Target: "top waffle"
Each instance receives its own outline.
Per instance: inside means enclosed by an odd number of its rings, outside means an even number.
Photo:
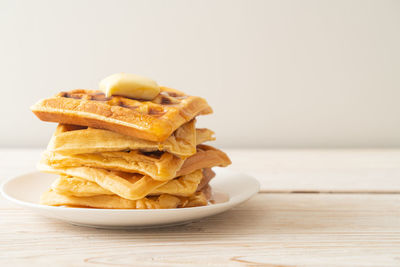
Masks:
[[[157,97],[150,101],[142,101],[119,96],[106,97],[102,91],[77,89],[67,92],[62,92],[53,97],[41,100],[30,108],[40,120],[47,121],[85,126],[110,130],[123,134],[147,140],[160,142],[165,140],[178,128],[198,115],[212,114],[212,110],[204,98],[193,96],[189,96],[179,91],[161,86],[161,92]]]

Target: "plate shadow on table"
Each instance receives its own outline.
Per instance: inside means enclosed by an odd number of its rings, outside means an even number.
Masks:
[[[96,235],[111,234],[117,236],[122,235],[126,238],[130,236],[134,239],[138,237],[138,235],[144,235],[151,239],[153,235],[158,241],[163,235],[168,236],[175,234],[184,233],[193,235],[193,238],[199,237],[203,239],[211,234],[217,234],[212,237],[214,240],[219,237],[232,232],[232,228],[235,228],[235,233],[239,235],[247,234],[251,232],[251,229],[258,228],[259,224],[264,224],[261,220],[262,218],[255,209],[257,198],[256,196],[241,205],[225,212],[220,214],[204,218],[200,220],[183,224],[172,226],[166,226],[151,228],[114,229],[92,228],[83,226],[73,225],[53,219],[45,218],[42,219],[47,221],[46,226],[56,230],[70,231],[71,233],[92,234]]]

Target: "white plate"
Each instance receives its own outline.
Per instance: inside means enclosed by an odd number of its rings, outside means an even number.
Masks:
[[[180,224],[186,223],[226,211],[247,200],[259,191],[259,184],[257,180],[250,176],[224,169],[217,169],[215,178],[210,182],[217,199],[223,196],[229,196],[229,200],[224,202],[201,207],[173,209],[134,210],[130,209],[98,209],[76,208],[59,207],[47,206],[38,204],[40,195],[44,192],[57,177],[57,175],[38,172],[29,173],[12,178],[6,181],[1,188],[2,193],[5,198],[23,207],[33,210],[46,217],[54,218],[74,224],[102,228],[137,228],[156,227]],[[215,199],[218,203],[222,200]]]

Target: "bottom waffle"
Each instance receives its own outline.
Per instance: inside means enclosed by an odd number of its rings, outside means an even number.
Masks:
[[[204,184],[203,177],[210,179],[215,175],[212,171],[207,169],[203,173],[200,169],[189,174],[180,176],[178,178],[163,182],[154,180],[148,176],[106,170],[97,168],[81,167],[58,169],[52,168],[46,165],[40,165],[39,170],[60,174],[60,178],[55,181],[52,186],[53,190],[65,195],[78,196],[92,196],[102,194],[106,195],[115,194],[127,199],[134,200],[140,199],[148,195],[161,194],[168,194],[182,196],[188,196],[193,194],[198,188],[200,183]]]
[[[163,194],[159,196],[147,197],[137,200],[130,200],[122,198],[116,195],[102,195],[87,197],[80,197],[63,195],[51,190],[50,190],[41,195],[41,204],[53,206],[59,206],[80,207],[91,208],[114,209],[163,209],[178,208],[204,206],[207,205],[208,201],[207,196],[201,191],[196,193],[189,197],[179,197],[166,194]]]
[[[152,196],[155,195],[168,194],[178,196],[187,197],[193,194],[194,192],[199,191],[216,175],[211,169],[204,169],[203,171],[198,170],[188,175],[185,175],[172,180],[156,188],[150,186],[146,187],[146,179],[140,182],[143,186],[135,186],[135,183],[141,180],[141,179],[133,177],[125,178],[129,183],[132,183],[132,188],[136,189],[135,197],[133,198],[131,194],[121,194],[123,185],[122,184],[118,185],[120,190],[110,187],[110,183],[102,183],[104,187],[100,186],[98,183],[82,178],[66,175],[62,175],[51,184],[51,189],[56,192],[65,195],[81,197],[86,197],[100,195],[111,195],[116,194],[122,197],[134,200],[142,198],[148,195]],[[126,195],[130,197],[124,197]]]

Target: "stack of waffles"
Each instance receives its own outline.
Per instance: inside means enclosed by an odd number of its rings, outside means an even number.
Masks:
[[[196,128],[196,116],[212,113],[212,109],[203,98],[191,96],[170,88],[161,87],[161,92],[151,101],[137,100],[121,96],[106,97],[101,91],[91,90],[75,90],[60,93],[53,97],[42,100],[32,106],[32,110],[41,120],[59,123],[39,164],[39,169],[46,172],[56,173],[60,176],[41,197],[41,204],[57,206],[121,209],[152,209],[194,207],[207,205],[212,195],[209,182],[215,175],[211,168],[217,166],[224,167],[232,163],[224,152],[202,143],[215,139],[211,130]]]

